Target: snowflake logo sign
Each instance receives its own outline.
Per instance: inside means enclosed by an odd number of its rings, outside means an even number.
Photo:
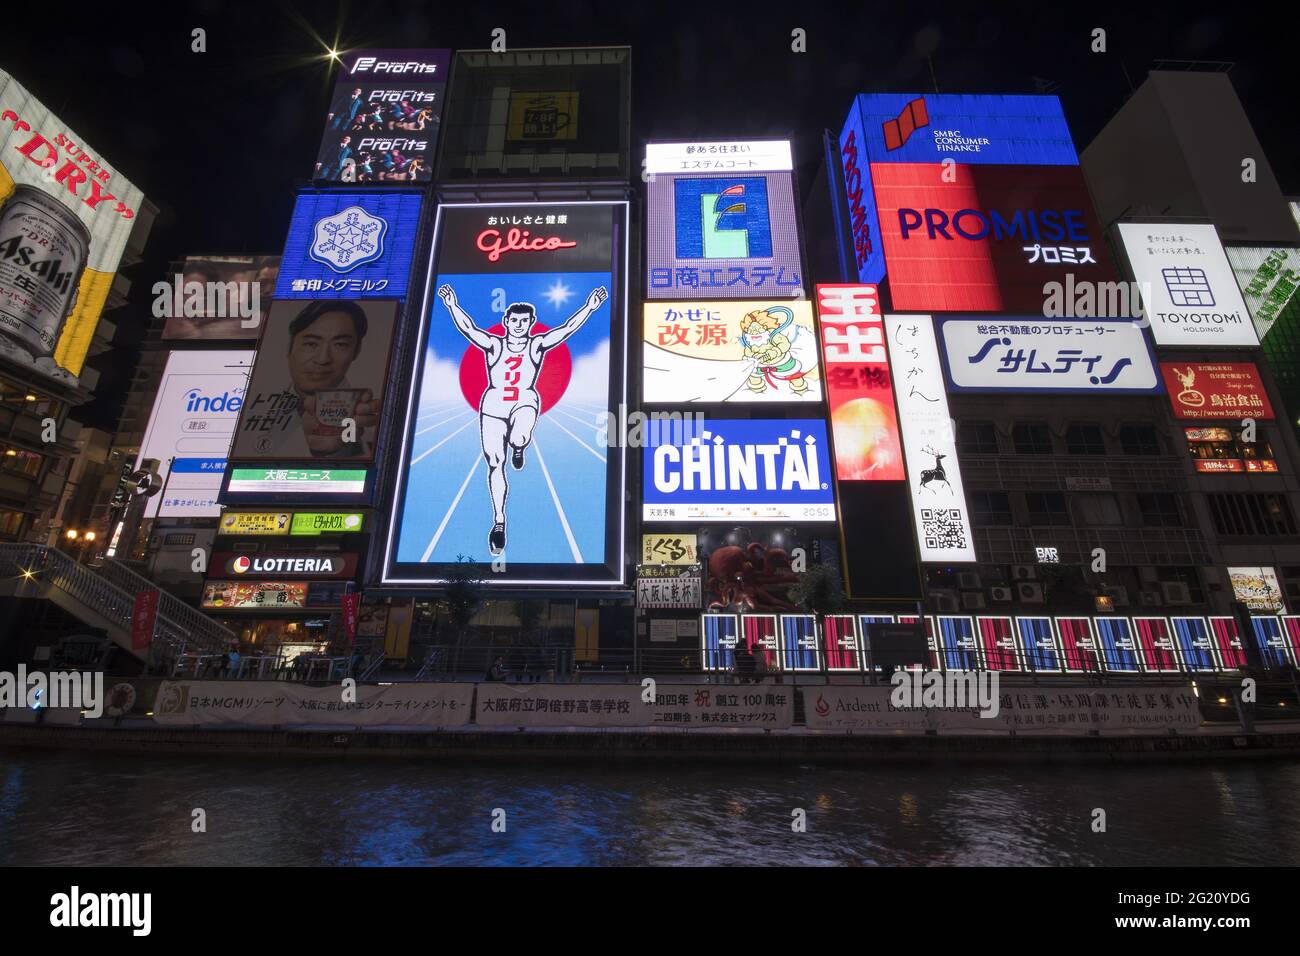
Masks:
[[[314,237],[309,250],[311,258],[326,265],[335,272],[346,273],[365,263],[378,259],[383,253],[383,240],[388,226],[384,219],[371,215],[362,207],[352,206],[315,222]]]

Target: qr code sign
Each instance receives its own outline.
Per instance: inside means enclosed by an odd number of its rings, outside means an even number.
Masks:
[[[967,543],[961,510],[957,508],[949,509],[921,509],[922,536],[926,549],[966,549]]]

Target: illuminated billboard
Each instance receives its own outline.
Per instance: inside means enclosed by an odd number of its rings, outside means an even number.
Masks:
[[[1275,414],[1255,363],[1194,363],[1162,362],[1160,367],[1169,392],[1175,417],[1180,420],[1222,420],[1250,418],[1272,420]]]
[[[423,201],[419,192],[370,190],[342,191],[303,191],[297,197],[275,287],[275,299],[376,298],[401,299],[406,297]]]
[[[203,609],[224,610],[263,610],[270,611],[300,609],[308,606],[308,584],[304,582],[267,581],[263,582],[243,581],[210,581],[204,584],[200,605]]]
[[[359,555],[349,552],[317,552],[307,553],[285,552],[213,552],[209,569],[213,576],[263,578],[346,578],[355,576]]]
[[[1143,307],[1156,343],[1163,346],[1252,347],[1260,343],[1215,227],[1207,224],[1165,224],[1119,223],[1117,228],[1135,279],[1142,291]]]
[[[834,441],[836,472],[839,481],[901,481],[905,474],[891,376],[876,286],[852,284],[824,284],[816,287],[818,315],[820,319],[827,394]]]
[[[259,337],[276,283],[280,260],[279,256],[240,256],[236,257],[187,257],[179,274],[172,281],[173,295],[162,332],[163,340],[255,340]],[[254,289],[259,308],[257,314],[252,314]]]
[[[922,562],[972,562],[976,560],[969,514],[963,488],[952,421],[950,417],[933,321],[929,315],[889,315],[885,316],[890,361],[895,381],[907,382],[907,390],[896,393],[918,546]]]
[[[1248,308],[1259,339],[1263,340],[1281,313],[1292,300],[1300,283],[1300,249],[1271,247],[1225,247],[1225,252]]]
[[[821,400],[822,393],[817,344],[810,302],[794,300],[786,304],[767,301],[733,300],[671,302],[658,300],[645,303],[643,334],[643,400],[647,403],[779,403]]]
[[[643,458],[643,522],[692,521],[835,521],[835,511],[826,427],[823,419],[735,420],[707,419],[701,428],[682,427],[680,423],[649,422],[646,431],[648,441]]]
[[[343,53],[312,178],[319,181],[351,182],[428,182],[432,177],[451,52],[444,49],[364,49]]]
[[[330,468],[326,467],[304,468],[282,467],[232,467],[228,469],[229,478],[224,491],[233,495],[246,496],[291,496],[296,498],[323,495],[358,497],[367,493],[368,468]]]
[[[782,140],[656,144],[647,146],[647,294],[650,299],[802,298],[803,284],[789,142]]]
[[[269,313],[235,435],[232,458],[239,461],[281,462],[302,459],[336,462],[372,460],[383,398],[387,386],[389,362],[397,310],[395,301],[322,300],[318,301],[277,301]]]
[[[475,559],[489,584],[556,583],[583,585],[621,583],[623,576],[624,445],[608,426],[625,402],[628,203],[574,201],[440,205],[435,225],[434,253],[423,303],[419,343],[400,456],[385,561],[384,583],[440,581],[462,554]],[[488,562],[504,568],[488,573]]]
[[[141,446],[137,469],[145,459],[157,460],[162,492],[145,500],[145,517],[214,517],[221,513],[217,498],[255,353],[251,351],[180,351],[169,354]]]
[[[66,385],[76,385],[119,264],[144,199],[142,192],[104,162],[104,158],[7,73],[0,69],[0,199],[0,355]]]
[[[1129,319],[1043,319],[1039,317],[952,317],[938,320],[947,379],[953,391],[1076,394],[1142,394],[1162,391],[1151,347],[1139,323]]]
[[[939,312],[993,312],[1043,315],[1051,297],[1043,288],[1051,282],[1063,288],[1069,275],[1074,287],[1118,281],[1079,166],[968,165],[959,162],[951,165],[877,163],[870,170],[891,303],[894,309]],[[1089,314],[1069,295],[1060,298],[1063,315]]]
[[[1245,604],[1249,610],[1270,613],[1285,613],[1286,609],[1276,571],[1274,567],[1228,567],[1227,570],[1235,599]]]

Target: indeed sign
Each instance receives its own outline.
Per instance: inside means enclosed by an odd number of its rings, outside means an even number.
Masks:
[[[643,521],[703,520],[806,521],[833,521],[835,516],[825,421],[810,419],[770,420],[708,420],[691,434],[651,428],[644,462]]]
[[[216,395],[205,395],[201,389],[193,388],[185,394],[185,411],[192,413],[207,413],[224,412],[233,414],[239,411],[243,403],[243,390],[238,390],[233,393],[228,390]]]

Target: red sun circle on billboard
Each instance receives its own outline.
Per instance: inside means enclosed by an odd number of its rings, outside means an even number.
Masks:
[[[543,414],[560,401],[568,387],[572,371],[572,362],[567,343],[546,351],[535,387],[541,402],[540,412]],[[462,355],[459,368],[459,382],[462,393],[468,404],[477,412],[483,394],[488,386],[487,366],[485,353],[476,346],[468,346]],[[549,327],[540,321],[536,321],[530,331],[530,336],[536,336],[548,331]],[[490,335],[505,336],[504,324],[498,323],[485,330]]]
[[[249,558],[245,556],[238,556],[231,563],[231,571],[238,574],[246,573],[251,567],[251,562]]]

